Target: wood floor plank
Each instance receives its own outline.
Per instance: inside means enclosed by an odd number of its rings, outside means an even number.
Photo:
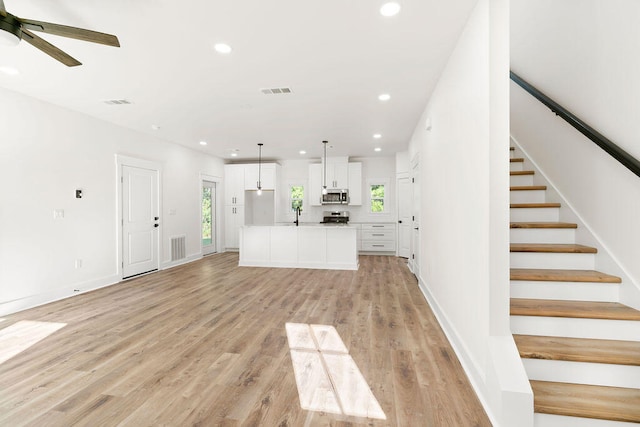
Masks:
[[[640,366],[640,342],[613,340],[585,339],[575,338],[542,336],[520,335],[513,335],[521,357],[526,358],[550,360],[557,360],[598,363],[604,363],[635,366]]]
[[[636,321],[640,320],[640,311],[619,303],[613,302],[602,302],[555,300],[529,299],[511,298],[511,315],[536,316],[558,317],[581,318],[603,319],[616,320],[631,320]]]
[[[535,243],[510,243],[510,252],[527,252],[550,253],[597,253],[597,248],[576,244],[557,244]]]
[[[0,330],[23,320],[66,323],[63,328],[0,364],[0,425],[210,425],[367,426],[410,425],[465,425],[490,426],[489,421],[404,259],[384,256],[361,256],[359,271],[335,271],[238,267],[238,253],[209,255],[202,260],[8,316],[0,325]],[[301,410],[285,329],[285,322],[333,325],[388,419],[379,420]]]
[[[575,270],[553,269],[534,269],[512,268],[510,271],[510,280],[527,281],[544,281],[567,282],[580,282],[609,283],[616,284],[622,282],[621,278],[597,271],[593,270]]]
[[[618,421],[640,423],[640,389],[634,389],[573,384],[538,381],[531,381],[532,388],[534,393],[534,407],[536,412],[543,413]]]
[[[561,203],[550,202],[546,202],[548,203],[512,203],[510,204],[510,208],[557,208],[561,207]]]
[[[510,222],[510,228],[515,229],[577,229],[577,223],[558,222]]]

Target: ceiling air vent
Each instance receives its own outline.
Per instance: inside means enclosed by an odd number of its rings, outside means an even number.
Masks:
[[[262,93],[266,95],[277,94],[287,94],[292,93],[292,92],[291,88],[284,87],[286,88],[266,88],[260,89]]]
[[[105,104],[110,105],[124,105],[131,104],[131,101],[125,99],[121,99],[119,100],[108,100],[104,101]]]

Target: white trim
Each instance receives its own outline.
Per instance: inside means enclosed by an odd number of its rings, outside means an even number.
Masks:
[[[40,293],[11,301],[0,303],[0,316],[8,315],[13,313],[43,305],[85,293],[91,291],[119,283],[122,279],[117,275],[111,275],[100,278],[74,284],[66,284],[61,288]]]

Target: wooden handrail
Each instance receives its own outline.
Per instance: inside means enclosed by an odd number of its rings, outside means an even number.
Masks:
[[[525,90],[549,108],[557,115],[561,117],[576,129],[609,154],[636,175],[640,178],[640,162],[630,154],[587,124],[576,116],[520,77],[512,71],[510,71],[510,78]]]

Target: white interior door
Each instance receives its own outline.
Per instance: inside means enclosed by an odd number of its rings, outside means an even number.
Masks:
[[[159,232],[158,171],[130,166],[122,165],[122,232],[123,256],[122,260],[123,278],[126,278],[157,270],[159,266],[159,256],[158,252]]]
[[[419,256],[420,240],[420,190],[420,174],[419,165],[417,162],[412,169],[412,177],[411,181],[412,191],[412,217],[411,252],[410,265],[413,273],[419,280],[420,274],[420,260]]]
[[[202,251],[203,255],[211,254],[217,252],[216,241],[216,224],[217,220],[216,213],[216,186],[215,182],[205,181],[202,182],[202,202],[201,206],[202,218],[201,224],[202,238]]]
[[[409,258],[411,253],[411,232],[412,228],[411,207],[412,188],[410,179],[408,177],[398,178],[397,186],[398,190],[398,256],[406,258]]]

